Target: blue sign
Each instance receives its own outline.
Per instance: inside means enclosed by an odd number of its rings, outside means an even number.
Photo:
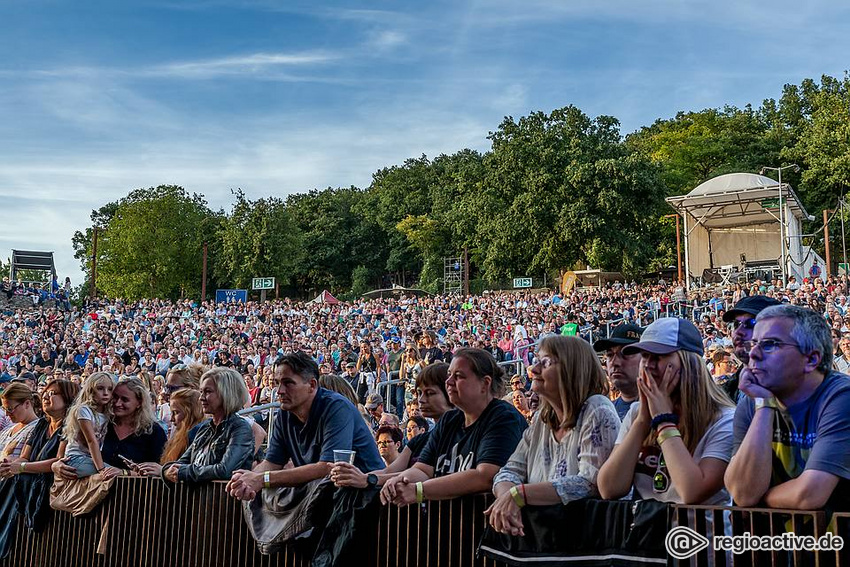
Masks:
[[[216,291],[216,297],[215,299],[216,303],[229,303],[236,302],[247,303],[247,290],[239,289],[220,289]]]

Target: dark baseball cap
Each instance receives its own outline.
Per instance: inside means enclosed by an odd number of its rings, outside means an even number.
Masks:
[[[704,351],[702,338],[696,326],[688,320],[672,317],[666,317],[658,320],[646,327],[639,342],[624,347],[622,352],[626,355],[643,352],[661,355],[668,354],[680,350],[688,351],[703,355]]]
[[[733,308],[723,314],[723,321],[728,323],[734,321],[738,315],[749,314],[754,316],[766,308],[772,306],[779,305],[782,303],[774,298],[761,295],[752,295],[744,298],[737,302]]]
[[[634,324],[622,324],[615,327],[609,338],[597,340],[593,345],[595,351],[600,352],[605,351],[613,347],[633,344],[639,342],[644,329]]]

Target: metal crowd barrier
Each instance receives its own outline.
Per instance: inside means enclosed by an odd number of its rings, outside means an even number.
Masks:
[[[0,562],[1,567],[62,567],[79,565],[89,567],[158,567],[169,566],[194,567],[272,567],[308,567],[311,556],[296,546],[289,546],[281,553],[268,556],[259,553],[243,519],[240,503],[226,494],[223,481],[194,486],[183,484],[166,486],[160,479],[140,478],[118,478],[108,499],[92,514],[77,518],[56,511],[44,531],[30,534],[19,517],[18,531],[9,557]],[[357,567],[425,566],[430,567],[496,567],[501,564],[485,558],[476,558],[477,545],[486,525],[483,510],[493,501],[489,493],[401,508],[390,506],[382,507],[374,540],[374,555],[358,558]]]
[[[828,534],[840,536],[850,547],[850,513],[834,513],[829,524],[825,511],[802,511],[798,510],[674,505],[671,510],[670,527],[685,526],[712,541],[706,550],[689,559],[679,560],[671,557],[668,564],[706,566],[712,565],[757,566],[765,565],[797,567],[810,566],[850,566],[850,548],[823,550],[785,549],[741,549],[741,554],[714,548],[714,538],[749,535],[756,536],[781,536],[788,531],[796,536],[812,536],[816,540]]]
[[[0,562],[1,567],[60,567],[78,565],[97,567],[158,567],[176,565],[191,567],[269,566],[307,567],[311,554],[293,545],[276,555],[266,556],[259,553],[243,519],[240,503],[225,494],[223,481],[193,486],[184,484],[168,485],[155,478],[118,478],[107,500],[94,513],[77,518],[57,511],[41,533],[28,533],[20,517],[10,555]],[[367,556],[357,558],[356,567],[497,567],[505,564],[475,555],[477,546],[487,524],[483,512],[493,499],[488,493],[406,507],[383,506]],[[786,532],[818,538],[830,533],[850,540],[850,513],[835,513],[829,523],[825,512],[675,505],[670,507],[669,526],[686,526],[707,538],[745,534],[778,536]],[[760,550],[737,554],[709,549],[687,559],[669,558],[668,565],[722,566],[753,566],[770,565],[796,567],[841,565],[850,566],[850,549],[823,551],[784,551]]]

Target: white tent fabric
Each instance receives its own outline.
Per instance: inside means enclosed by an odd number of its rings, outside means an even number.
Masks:
[[[813,220],[790,185],[783,183],[781,189],[782,215],[779,208],[780,186],[776,181],[765,176],[747,173],[734,173],[720,176],[704,182],[686,195],[667,198],[667,202],[684,218],[686,281],[707,269],[730,265],[740,265],[742,253],[749,262],[774,260],[778,265],[781,261],[780,215],[784,219],[787,256],[786,272],[801,279],[808,274],[808,269],[816,259],[822,266],[823,260],[809,248],[802,245],[802,220]]]

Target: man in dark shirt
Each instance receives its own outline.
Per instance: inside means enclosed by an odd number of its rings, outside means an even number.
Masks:
[[[731,309],[723,314],[723,321],[732,324],[732,338],[735,357],[741,362],[742,366],[733,374],[720,377],[717,382],[735,404],[744,396],[739,390],[740,374],[749,362],[749,354],[756,318],[759,312],[768,307],[781,304],[777,299],[761,295],[754,295],[743,298]]]
[[[639,352],[624,356],[622,351],[624,346],[639,342],[643,329],[636,325],[630,323],[618,325],[614,329],[610,338],[597,340],[593,345],[595,351],[605,353],[605,366],[609,381],[613,387],[619,391],[619,395],[613,402],[621,421],[625,418],[632,404],[639,400],[637,382],[641,357]]]
[[[354,451],[354,465],[363,472],[379,469],[384,466],[371,433],[354,405],[341,395],[318,386],[319,370],[315,361],[302,351],[278,359],[274,366],[274,377],[279,380],[278,397],[281,408],[276,417],[265,460],[251,471],[237,470],[226,488],[232,496],[251,501],[262,488],[299,486],[326,476],[334,459],[334,450]],[[294,466],[288,469],[283,467],[291,461]]]
[[[56,354],[52,352],[47,348],[43,348],[34,363],[34,369],[37,374],[43,373],[47,367],[55,367],[56,361]]]

